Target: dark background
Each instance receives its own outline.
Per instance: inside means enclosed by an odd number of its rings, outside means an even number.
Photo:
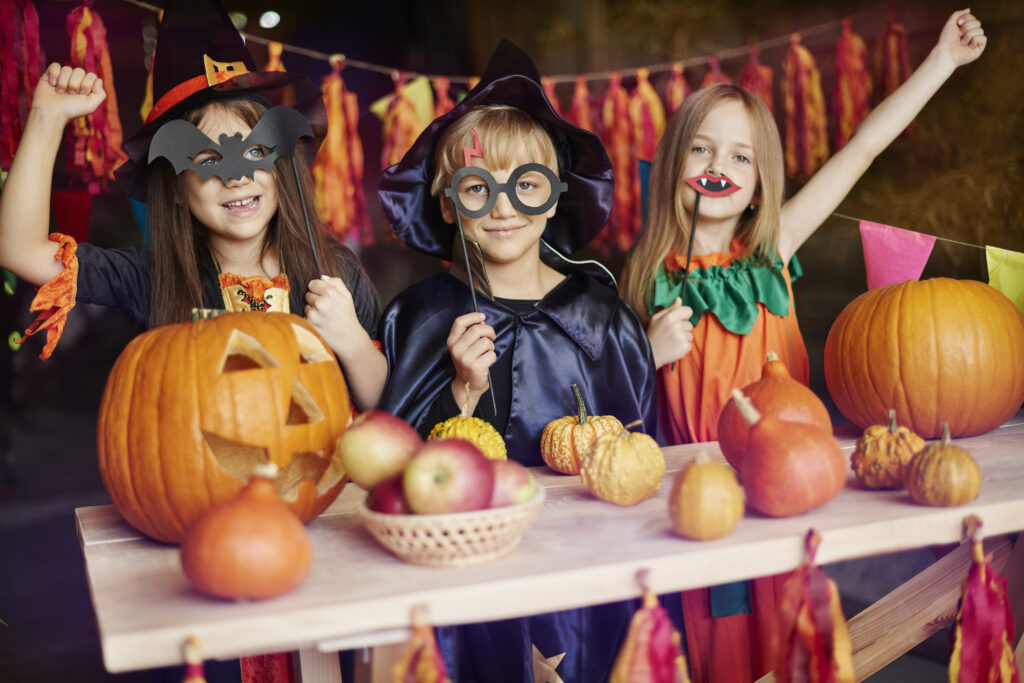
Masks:
[[[373,195],[380,168],[380,124],[367,106],[393,89],[389,68],[452,76],[456,90],[465,86],[457,79],[481,72],[500,37],[513,39],[535,58],[542,75],[562,75],[621,70],[722,53],[722,69],[735,80],[747,58],[733,49],[778,38],[762,48],[761,61],[774,67],[777,110],[786,35],[799,29],[822,27],[802,38],[817,60],[830,113],[838,22],[847,15],[871,51],[885,15],[886,3],[850,1],[738,0],[663,2],[656,0],[523,0],[511,3],[452,2],[291,2],[285,7],[263,1],[224,3],[227,10],[244,10],[250,18],[246,31],[321,55],[336,53],[384,67],[384,73],[348,66],[342,76],[360,101],[360,132],[366,159],[364,185],[377,242],[360,253],[385,303],[403,287],[437,270],[438,264],[390,240]],[[105,675],[73,520],[74,507],[110,502],[95,467],[95,416],[108,369],[135,330],[119,312],[80,304],[72,314],[62,340],[50,361],[39,361],[42,339],[31,339],[18,352],[0,349],[0,621],[0,681],[59,681],[150,680],[149,674]],[[811,360],[812,387],[831,407],[821,371],[822,345],[832,322],[843,307],[866,287],[857,217],[940,236],[923,275],[987,280],[984,244],[1024,252],[1024,213],[1018,192],[1024,181],[1024,5],[1016,0],[989,0],[971,4],[990,38],[985,54],[975,63],[959,69],[919,116],[912,134],[898,139],[874,164],[834,215],[799,251],[806,277],[795,285],[796,304]],[[153,10],[133,2],[98,2],[93,6],[106,24],[122,125],[127,136],[137,129],[145,75],[144,32],[156,23]],[[883,594],[931,558],[915,552],[831,567],[850,615]],[[105,247],[142,244],[127,199],[114,189],[95,198],[88,239]],[[907,27],[911,66],[921,63],[956,4],[920,1],[895,3],[897,16]],[[872,680],[941,680],[945,651],[943,633]],[[47,62],[68,59],[65,19],[75,2],[36,1]],[[0,295],[2,334],[27,327],[32,287],[18,282],[13,296]],[[285,49],[284,66],[318,81],[331,70],[325,59]],[[262,9],[274,9],[285,16],[279,26],[267,32],[255,26]],[[687,81],[698,86],[708,65],[687,66]],[[54,190],[70,184],[59,159]],[[621,265],[622,254],[600,255],[616,273]],[[266,48],[250,40],[257,64],[266,62]],[[564,108],[569,105],[571,83],[557,89]],[[593,81],[590,93],[598,102],[605,83]],[[651,81],[661,89],[666,76],[655,74]]]

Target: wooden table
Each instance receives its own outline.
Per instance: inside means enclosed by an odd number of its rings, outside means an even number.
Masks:
[[[257,653],[296,651],[302,681],[340,681],[335,650],[390,645],[392,655],[408,637],[411,609],[422,608],[434,625],[466,623],[526,615],[639,596],[638,573],[647,569],[649,586],[659,594],[793,570],[804,561],[804,536],[812,526],[823,536],[817,559],[820,564],[961,541],[965,516],[978,514],[996,567],[1009,578],[1019,638],[1024,614],[1024,541],[1013,545],[1005,535],[1024,529],[1024,412],[986,435],[955,441],[972,452],[984,474],[979,498],[958,508],[930,508],[914,504],[905,492],[881,492],[864,489],[852,476],[838,497],[816,511],[794,518],[772,519],[749,512],[729,537],[704,543],[674,536],[668,517],[667,495],[674,473],[703,449],[721,458],[716,443],[665,448],[667,472],[658,495],[633,507],[621,508],[592,498],[575,478],[539,468],[535,472],[548,497],[539,516],[514,554],[482,566],[453,569],[426,568],[403,563],[378,545],[361,527],[354,511],[365,493],[350,483],[324,515],[307,525],[315,549],[311,575],[297,591],[265,602],[231,603],[210,599],[192,590],[180,568],[178,548],[153,542],[129,526],[111,505],[77,508],[76,517],[106,668],[113,673],[182,663],[182,645],[189,636],[197,637],[206,658],[226,659]],[[857,679],[864,679],[954,618],[961,580],[970,560],[965,544],[850,621]],[[848,456],[856,432],[848,427],[836,433]],[[359,676],[385,681],[384,673],[360,670]]]

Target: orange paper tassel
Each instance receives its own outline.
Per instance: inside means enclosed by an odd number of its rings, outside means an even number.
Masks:
[[[906,28],[896,20],[893,6],[890,2],[887,15],[875,47],[874,58],[874,65],[876,80],[878,84],[877,99],[879,102],[897,89],[910,76],[910,69],[908,53]]]
[[[652,161],[658,142],[665,129],[665,113],[663,105],[657,93],[649,81],[649,71],[645,68],[639,68],[636,75],[637,81],[636,87],[629,100],[629,115],[632,128],[633,150],[634,157],[632,163],[637,164],[639,160]],[[619,230],[617,246],[622,251],[629,251],[642,230],[642,214],[639,209],[642,205],[641,179],[638,171],[632,177],[633,191],[632,204],[634,208],[629,225],[629,232]]]
[[[420,616],[414,615],[411,638],[407,649],[394,668],[394,682],[399,683],[450,683],[446,665],[438,648],[432,627],[421,620]]]
[[[843,18],[843,30],[836,47],[836,80],[833,101],[836,126],[835,135],[835,150],[840,149],[849,139],[856,127],[869,114],[872,86],[866,63],[866,48],[863,40],[852,31],[849,19]]]
[[[665,608],[660,605],[654,592],[645,587],[643,594],[643,606],[633,615],[626,639],[620,648],[607,683],[690,683],[685,656],[682,649],[681,636],[672,623]]]
[[[749,59],[742,72],[740,78],[739,85],[755,94],[763,101],[770,111],[774,113],[772,89],[773,81],[773,72],[770,66],[761,64],[759,60],[760,49],[756,44],[749,48]]]
[[[684,77],[684,67],[682,63],[678,62],[672,65],[671,70],[671,75],[667,86],[666,95],[666,103],[669,116],[673,114],[682,104],[686,96],[690,94],[691,90]]]
[[[36,9],[30,0],[0,0],[0,170],[7,171],[17,148],[28,113],[32,94],[41,75],[41,57],[39,37],[39,21]]]
[[[395,95],[389,103],[382,122],[383,135],[382,168],[387,168],[396,163],[401,159],[411,146],[421,129],[414,104],[404,93],[404,86],[408,79],[408,75],[398,74],[395,78]]]
[[[544,91],[554,110],[559,116],[563,116],[562,108],[555,91],[555,82],[553,78],[549,76],[541,77],[541,84]]]
[[[276,41],[270,41],[267,46],[268,55],[268,59],[262,70],[266,71],[286,72],[281,58],[283,47],[281,43]]]
[[[92,7],[92,0],[86,0],[68,15],[66,25],[71,44],[69,62],[72,67],[82,67],[88,72],[94,72],[102,79],[107,98],[93,114],[74,119],[68,127],[69,164],[72,175],[83,182],[92,194],[99,194],[103,180],[113,180],[113,172],[127,157],[121,149],[122,133],[104,24]]]
[[[341,75],[345,59],[336,55],[331,57],[332,73],[323,78],[321,88],[323,93],[328,122],[326,135],[311,168],[316,188],[316,203],[319,214],[328,227],[342,239],[348,238],[366,246],[374,242],[362,186],[363,164],[363,151],[358,132],[358,102],[355,94],[347,91]]]
[[[784,583],[778,604],[775,652],[775,682],[780,683],[853,683],[852,653],[845,618],[843,614],[836,585],[813,560],[821,540],[820,535],[811,528],[806,537],[805,544],[807,559]]]
[[[720,83],[730,84],[733,81],[721,70],[720,61],[717,56],[713,55],[709,57],[709,63],[710,69],[702,81],[701,87],[706,87],[713,84]]]
[[[432,83],[435,97],[434,102],[434,117],[436,118],[454,109],[455,103],[451,98],[449,93],[450,89],[450,81],[447,77],[437,76]]]
[[[953,683],[1020,683],[1012,642],[1015,631],[1014,616],[1007,600],[1007,580],[997,574],[989,564],[990,558],[985,556],[980,533],[982,521],[972,514],[966,521],[969,531],[973,562],[962,583],[962,595],[953,635],[953,648],[949,666],[949,680]]]
[[[594,131],[593,118],[591,110],[590,95],[586,79],[581,75],[577,75],[575,79],[574,88],[570,109],[568,116],[568,120],[576,126],[585,130]]]
[[[827,140],[824,98],[820,82],[820,76],[813,57],[808,49],[800,44],[800,34],[793,34],[783,66],[784,78],[782,85],[785,114],[785,159],[787,176],[799,180],[806,180],[827,160],[829,153]]]
[[[598,248],[605,252],[614,245],[631,244],[630,233],[634,214],[639,209],[633,205],[633,180],[637,174],[636,163],[631,147],[631,129],[629,117],[629,95],[623,87],[620,73],[612,73],[602,106],[602,139],[611,159],[615,178],[612,211],[608,224],[594,244]]]

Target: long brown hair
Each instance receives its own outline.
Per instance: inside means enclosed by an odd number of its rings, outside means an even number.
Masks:
[[[192,215],[188,207],[185,174],[176,175],[167,160],[157,159],[148,171],[147,214],[152,242],[153,274],[149,324],[155,326],[188,320],[193,307],[202,307],[202,262],[209,248],[207,228]],[[303,209],[291,159],[282,157],[275,160],[272,173],[278,195],[278,210],[269,223],[261,247],[261,257],[276,251],[290,284],[290,308],[293,313],[303,315],[307,282],[323,274],[342,277],[348,285],[356,274],[339,271],[337,256],[339,245],[333,245],[318,215],[313,200],[314,190],[311,176],[298,146],[295,157],[320,266],[316,266],[306,229]],[[221,107],[236,115],[250,127],[254,127],[267,108],[261,102],[244,98],[232,98],[214,101],[185,115],[185,119],[196,125],[210,107]],[[353,259],[346,259],[345,271],[361,266]]]
[[[749,113],[754,133],[754,160],[759,183],[754,196],[760,199],[758,209],[745,211],[740,220],[736,235],[745,245],[744,257],[759,263],[770,263],[776,254],[784,180],[783,159],[779,134],[771,113],[760,99],[745,89],[733,85],[717,84],[699,90],[687,98],[670,120],[655,152],[651,170],[646,227],[622,276],[622,296],[631,306],[645,325],[650,318],[649,299],[656,273],[670,250],[685,251],[689,238],[691,219],[683,204],[680,190],[687,156],[700,126],[710,111],[726,100],[739,100]]]

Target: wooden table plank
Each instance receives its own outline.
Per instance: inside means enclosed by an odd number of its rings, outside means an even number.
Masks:
[[[808,528],[815,527],[823,535],[817,558],[821,564],[960,540],[963,518],[972,512],[983,518],[986,537],[1024,529],[1024,419],[1020,416],[984,436],[956,441],[973,453],[981,466],[983,478],[980,498],[960,508],[931,508],[915,505],[904,492],[869,492],[852,478],[839,496],[821,509],[795,518],[771,519],[749,512],[727,538],[706,542],[689,541],[673,535],[665,502],[673,475],[703,449],[720,458],[716,443],[666,448],[667,473],[658,495],[633,507],[620,508],[590,497],[577,480],[540,467],[535,471],[548,496],[543,509],[514,554],[483,566],[454,569],[425,568],[403,563],[380,546],[362,529],[354,512],[365,493],[350,484],[326,513],[308,525],[314,549],[313,569],[307,581],[293,593],[263,602],[235,603],[212,600],[192,590],[180,569],[177,548],[154,543],[123,523],[109,505],[78,509],[76,513],[106,665],[111,673],[180,663],[180,643],[190,635],[198,636],[206,655],[218,659],[263,652],[312,648],[337,639],[374,638],[373,633],[400,633],[409,623],[411,607],[422,605],[434,624],[467,623],[536,613],[638,596],[636,573],[647,568],[651,589],[661,593],[755,577],[793,569],[803,561],[803,539]],[[852,450],[854,431],[839,433],[846,454]]]

